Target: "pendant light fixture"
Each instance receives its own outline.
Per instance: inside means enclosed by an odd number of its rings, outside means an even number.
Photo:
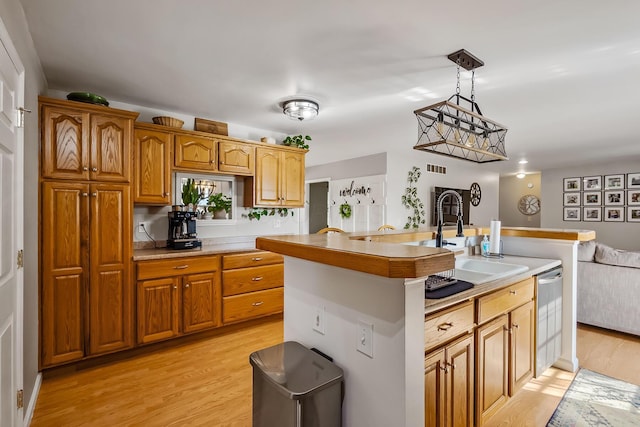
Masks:
[[[310,120],[317,116],[319,109],[318,103],[312,100],[300,98],[301,99],[292,99],[285,101],[282,105],[284,114],[294,120],[302,121],[305,120]]]
[[[419,124],[419,133],[418,140],[413,148],[419,150],[481,163],[503,160],[508,160],[505,149],[506,127],[484,116],[475,100],[475,69],[484,65],[484,62],[463,49],[448,55],[448,58],[457,65],[457,80],[456,93],[446,100],[414,111]],[[460,66],[472,72],[471,99],[467,98],[460,94]],[[464,103],[466,108],[460,105]]]

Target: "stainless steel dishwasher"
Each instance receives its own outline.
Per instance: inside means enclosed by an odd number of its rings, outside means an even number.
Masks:
[[[560,266],[539,274],[536,279],[537,295],[537,348],[535,377],[540,376],[548,368],[560,358],[562,347],[562,286],[563,280],[562,267]]]

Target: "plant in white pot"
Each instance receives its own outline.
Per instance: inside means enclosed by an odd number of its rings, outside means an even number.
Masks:
[[[227,196],[222,193],[214,193],[209,196],[207,200],[208,204],[208,211],[213,213],[214,219],[226,219],[231,210],[232,202],[231,197]]]

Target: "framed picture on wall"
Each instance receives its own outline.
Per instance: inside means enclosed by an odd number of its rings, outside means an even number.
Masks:
[[[601,201],[601,192],[597,191],[599,192],[584,192],[583,195],[583,205],[586,206],[598,206],[602,204]]]
[[[620,190],[621,191],[605,191],[604,196],[604,204],[607,205],[624,205],[624,191]]]
[[[580,206],[580,193],[564,193],[564,206]]]
[[[630,189],[640,189],[640,172],[636,173],[631,173],[627,174],[627,188]]]
[[[630,205],[640,205],[640,190],[628,190],[627,193],[627,204]]]
[[[580,221],[580,208],[578,207],[565,207],[564,210],[563,220],[566,221]]]
[[[616,175],[605,175],[604,180],[604,189],[606,190],[623,189],[625,182],[624,178],[624,174],[618,174]]]
[[[572,191],[580,191],[581,189],[581,178],[577,177],[573,178],[564,178],[564,190],[565,192]]]
[[[627,221],[630,222],[640,222],[640,207],[628,207],[627,216]]]
[[[599,207],[584,207],[583,210],[583,221],[601,221],[601,213],[602,209]]]
[[[583,187],[584,191],[590,191],[601,190],[602,188],[602,177],[600,176],[592,176],[588,177],[584,177],[583,180]]]
[[[624,207],[604,207],[604,222],[624,222]]]

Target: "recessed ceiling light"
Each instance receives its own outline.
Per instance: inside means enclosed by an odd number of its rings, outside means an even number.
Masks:
[[[517,178],[522,179],[527,175],[524,173],[518,173],[516,176]]]
[[[522,164],[527,164],[528,162],[529,161],[522,159],[524,160],[521,160],[517,163]]]

